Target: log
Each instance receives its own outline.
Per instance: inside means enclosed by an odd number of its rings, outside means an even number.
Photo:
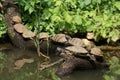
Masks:
[[[96,46],[102,50],[107,51],[120,51],[120,46]]]
[[[76,56],[67,55],[63,56],[66,58],[65,62],[63,62],[56,72],[56,73],[58,76],[62,76],[72,73],[74,69],[80,69],[78,70],[87,69],[96,69],[105,68],[109,66],[109,64],[105,62],[101,62],[103,63],[99,62],[95,61],[95,62],[85,59],[74,57]]]
[[[26,45],[24,40],[22,36],[14,30],[13,26],[14,26],[12,19],[13,16],[20,16],[20,14],[18,10],[20,10],[18,8],[14,3],[15,0],[5,0],[5,3],[4,1],[2,9],[3,11],[4,19],[6,23],[8,31],[9,32],[7,32],[11,40],[12,44],[19,48],[23,48],[22,49],[26,48]]]

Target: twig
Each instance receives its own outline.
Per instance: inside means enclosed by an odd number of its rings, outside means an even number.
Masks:
[[[43,70],[47,68],[51,67],[65,60],[62,58],[50,64],[46,65],[41,65],[41,67],[37,70]]]

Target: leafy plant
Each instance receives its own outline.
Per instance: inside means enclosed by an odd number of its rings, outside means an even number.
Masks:
[[[6,53],[0,52],[0,67],[1,73],[5,65],[5,63],[7,60],[7,56],[4,54]]]
[[[3,37],[4,33],[5,34],[7,30],[5,23],[2,18],[2,14],[0,14],[0,38]]]
[[[112,57],[110,61],[109,60],[110,65],[109,70],[104,76],[104,79],[107,80],[118,80],[120,75],[120,59],[119,59],[116,57]]]
[[[52,35],[56,33],[63,32],[71,32],[76,33],[78,32],[83,33],[90,32],[94,32],[96,36],[95,39],[96,40],[100,40],[98,39],[103,38],[107,39],[108,42],[112,41],[116,42],[119,38],[120,32],[119,33],[120,27],[120,13],[119,15],[120,9],[120,1],[118,0],[16,0],[16,4],[18,4],[21,10],[20,10],[22,15],[22,19],[24,23],[27,27],[28,28],[36,33],[36,34],[42,31],[45,31]],[[0,27],[0,36],[7,32],[5,27]],[[0,21],[0,25],[5,26],[2,24],[4,23]]]

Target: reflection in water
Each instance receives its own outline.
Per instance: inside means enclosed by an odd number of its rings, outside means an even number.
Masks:
[[[103,75],[105,72],[105,70],[79,70],[81,71],[76,71],[69,75],[70,76],[66,76],[61,80],[103,80]]]
[[[0,80],[61,80],[53,77],[55,76],[53,74],[52,76],[50,75],[54,73],[48,70],[47,72],[46,70],[42,71],[39,73],[37,71],[37,65],[39,60],[37,55],[36,51],[23,50],[15,49],[11,49],[13,50],[4,51],[8,56],[8,62],[7,62],[3,71],[4,72],[0,74]],[[63,77],[62,80],[103,80],[103,72],[104,74],[105,70],[81,70],[83,71],[79,70],[81,71],[76,71],[71,74],[68,76]],[[15,70],[14,67],[15,66],[14,63],[16,60],[21,59],[23,58],[33,58],[35,60],[34,63],[29,64],[25,64],[20,70]],[[56,58],[54,57],[56,56],[52,57],[52,61],[55,61]]]

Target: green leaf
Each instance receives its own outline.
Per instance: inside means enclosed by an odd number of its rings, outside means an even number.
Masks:
[[[62,3],[62,1],[56,1],[55,7],[56,6],[60,6]]]
[[[117,9],[120,10],[120,1],[116,1],[115,4],[114,4]]]
[[[74,17],[74,21],[77,25],[81,25],[82,24],[82,20],[80,15],[75,15]]]
[[[111,40],[115,42],[116,41],[120,38],[119,37],[120,32],[116,29],[114,30],[109,33],[109,37],[111,37]]]
[[[120,69],[119,69],[114,72],[116,75],[120,75]]]
[[[91,3],[91,0],[85,0],[85,4],[88,5]]]
[[[113,76],[106,75],[104,76],[105,80],[115,80],[115,77]]]
[[[65,11],[64,16],[66,22],[71,23],[72,21],[72,16],[69,15],[67,11],[66,13]]]
[[[31,14],[34,10],[31,6],[29,9],[29,13]]]

